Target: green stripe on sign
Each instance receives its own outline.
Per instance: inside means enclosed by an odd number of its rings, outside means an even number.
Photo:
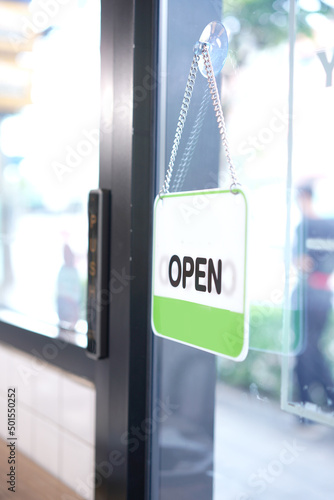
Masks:
[[[244,341],[244,314],[185,301],[157,296],[153,296],[153,323],[157,334],[211,351],[235,358],[239,356],[242,350]]]

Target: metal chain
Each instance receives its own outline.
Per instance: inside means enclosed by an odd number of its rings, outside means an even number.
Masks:
[[[159,194],[159,195],[168,193],[172,176],[175,161],[187,115],[191,99],[196,78],[198,69],[198,64],[200,56],[196,53],[193,58],[189,74],[183,99],[180,113],[178,121],[171,154],[167,171],[163,186]]]
[[[238,181],[236,172],[231,158],[227,136],[225,122],[217,86],[216,78],[215,78],[211,60],[208,48],[208,45],[204,43],[202,48],[202,52],[210,91],[215,113],[217,120],[219,132],[223,143],[228,164],[230,173],[232,180],[231,191],[241,184]]]
[[[217,85],[207,44],[201,43],[195,46],[195,51],[190,70],[182,103],[167,171],[162,188],[159,193],[160,196],[169,192],[174,166],[181,138],[190,104],[198,69],[198,65],[200,57],[200,51],[202,51],[205,69],[207,74],[209,92],[210,92],[218,125],[219,131],[224,147],[232,182],[230,189],[233,193],[239,184],[236,171],[231,158],[227,136],[225,121],[219,96]],[[206,111],[205,106],[208,99],[207,91],[203,98],[198,116],[192,130],[184,153],[180,163],[180,171],[178,172],[173,184],[173,189],[177,190],[183,183],[198,139],[199,134],[202,128],[203,120]]]
[[[190,163],[192,159],[202,128],[205,116],[208,108],[208,104],[211,96],[210,91],[208,87],[206,87],[202,100],[199,111],[194,124],[191,131],[186,147],[179,164],[176,170],[176,174],[174,180],[172,184],[171,191],[176,192],[182,189],[184,181],[189,169]]]

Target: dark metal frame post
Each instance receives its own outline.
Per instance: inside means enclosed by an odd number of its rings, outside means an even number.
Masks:
[[[100,187],[112,190],[111,272],[109,278],[109,358],[96,361],[96,500],[144,500],[147,457],[148,435],[142,433],[142,425],[148,414],[148,400],[150,392],[148,388],[149,356],[151,334],[149,316],[150,303],[151,245],[151,217],[153,202],[153,134],[155,86],[152,82],[154,59],[153,49],[154,1],[142,2],[131,0],[102,1],[102,32],[101,46],[102,68],[102,102]]]

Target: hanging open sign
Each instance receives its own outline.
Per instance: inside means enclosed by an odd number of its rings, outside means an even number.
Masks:
[[[247,200],[242,190],[237,189],[233,192],[224,190],[196,191],[161,195],[156,198],[154,211],[152,321],[152,326],[155,334],[239,361],[245,359],[248,351],[248,324],[246,310],[246,254],[247,232]]]

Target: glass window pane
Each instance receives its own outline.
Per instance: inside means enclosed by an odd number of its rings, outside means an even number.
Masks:
[[[41,2],[32,0],[31,2],[0,2],[0,63],[1,67],[0,100],[0,300],[2,320],[18,322],[17,312],[21,315],[21,324],[29,328],[28,319],[86,333],[85,308],[87,253],[87,207],[88,191],[98,186],[100,38],[100,5],[93,0],[77,0],[69,2]]]
[[[330,138],[333,132],[333,6],[328,2],[243,1],[227,2],[161,2],[159,138],[157,192],[161,189],[169,159],[194,45],[207,23],[221,18],[229,33],[229,55],[218,82],[232,155],[240,181],[249,199],[248,293],[250,349],[246,361],[236,362],[154,336],[154,355],[152,416],[158,416],[152,446],[151,492],[154,499],[177,498],[203,500],[251,500],[264,497],[273,500],[301,498],[315,500],[328,498],[333,487],[332,473],[333,379],[332,312],[332,241],[333,211],[331,199],[333,153]],[[224,150],[220,143],[211,102],[204,99],[206,80],[198,75],[171,182],[171,192],[230,186]],[[191,161],[186,161],[190,147]]]
[[[292,162],[293,170],[293,185],[291,207],[290,301],[291,305],[290,338],[298,337],[300,340],[293,367],[286,362],[284,366],[285,383],[283,397],[284,407],[303,418],[333,424],[334,398],[334,374],[332,333],[333,327],[334,218],[334,212],[331,193],[334,179],[332,166],[334,157],[330,143],[333,131],[334,93],[333,81],[334,45],[334,8],[330,2],[311,4],[300,0],[296,16],[297,32],[295,43],[293,137],[294,141]]]

